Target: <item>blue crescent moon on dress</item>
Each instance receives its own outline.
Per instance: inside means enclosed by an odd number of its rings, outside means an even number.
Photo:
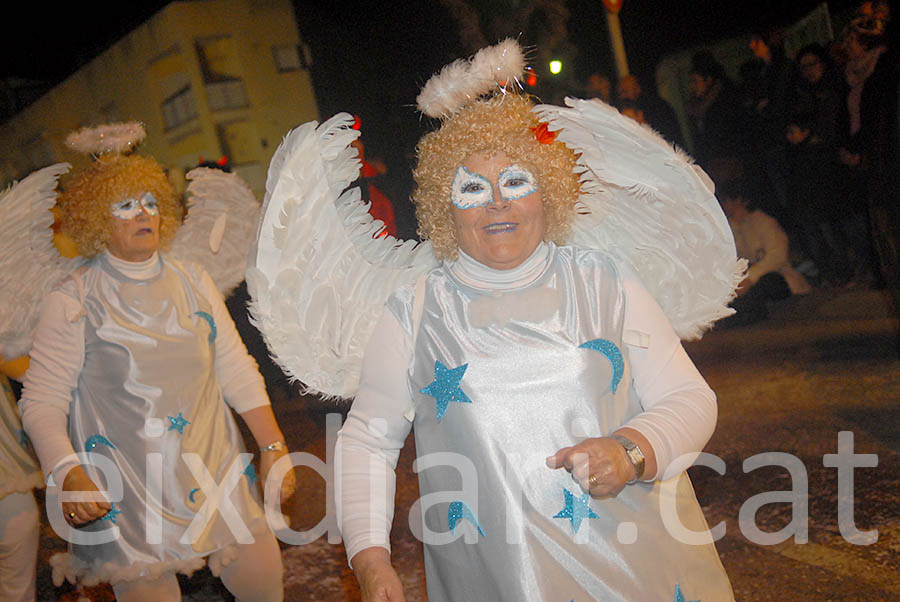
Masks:
[[[675,596],[675,602],[687,602],[683,594],[680,589],[680,585],[676,583]],[[702,602],[699,600],[693,600],[692,602]]]
[[[468,520],[472,525],[476,527],[480,535],[487,536],[479,523],[479,522],[467,504],[461,501],[455,501],[450,504],[448,511],[448,525],[452,533],[460,520]]]
[[[106,445],[108,448],[116,449],[115,445],[109,440],[104,436],[99,434],[95,434],[90,436],[85,442],[85,450],[89,452],[94,450],[97,445],[100,444]]]
[[[622,353],[615,343],[605,339],[594,339],[579,345],[579,348],[585,348],[594,350],[603,354],[609,360],[612,370],[611,386],[611,391],[615,393],[624,373],[624,361]]]
[[[209,325],[210,329],[210,333],[207,341],[211,344],[215,340],[217,333],[215,322],[212,316],[208,313],[204,311],[196,311],[193,315],[197,315],[205,320]]]

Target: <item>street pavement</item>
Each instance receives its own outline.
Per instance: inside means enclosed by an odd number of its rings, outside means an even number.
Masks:
[[[725,331],[713,330],[700,341],[686,344],[689,353],[719,397],[719,426],[705,450],[722,465],[710,461],[689,471],[709,524],[725,531],[716,544],[738,601],[900,601],[900,365],[898,325],[887,296],[877,291],[816,291],[809,296],[792,298],[775,306],[769,319],[756,325]],[[286,601],[358,601],[359,590],[345,560],[343,546],[323,536],[305,545],[282,545],[285,568]],[[326,462],[328,442],[346,408],[293,394],[277,384],[272,387],[273,404],[292,450],[307,452]],[[411,437],[400,455],[395,527],[392,537],[393,555],[409,602],[426,600],[421,544],[411,535],[406,519],[419,490],[411,467],[415,449]],[[307,531],[334,517],[326,511],[326,482],[310,467],[298,469],[298,491],[285,508],[295,533]],[[49,582],[48,556],[64,544],[45,526],[39,572],[39,600],[112,600],[111,590],[104,586],[78,591],[68,585],[56,589]],[[206,568],[180,581],[186,600],[232,600]],[[771,501],[774,492],[794,490],[790,502],[754,504],[762,493]],[[656,560],[648,559],[648,572]],[[809,495],[801,495],[805,483]]]

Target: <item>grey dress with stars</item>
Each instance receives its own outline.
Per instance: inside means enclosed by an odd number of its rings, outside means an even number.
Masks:
[[[410,287],[397,292],[387,306],[416,345],[407,372],[413,407],[429,601],[689,601],[720,602],[734,597],[686,473],[664,482],[634,484],[612,499],[590,499],[564,470],[550,470],[544,458],[589,436],[607,435],[643,410],[632,388],[628,358],[622,342],[625,300],[620,279],[612,263],[598,252],[552,246],[547,267],[535,281],[516,290],[494,291],[469,287],[443,266],[428,274],[421,317],[414,334],[414,292]],[[680,516],[680,525],[703,541],[698,545],[682,543],[668,532],[663,517],[666,512]]]
[[[122,495],[106,518],[79,530],[83,532],[119,531],[112,541],[98,545],[71,544],[69,556],[53,560],[67,575],[80,577],[84,582],[129,580],[156,576],[169,571],[189,572],[204,565],[203,557],[226,550],[237,538],[220,512],[214,512],[204,527],[185,535],[198,512],[211,510],[198,479],[183,458],[192,457],[199,461],[217,485],[232,471],[235,483],[228,498],[246,526],[234,532],[260,533],[267,528],[249,458],[240,456],[244,449],[239,430],[221,392],[216,371],[216,328],[210,304],[200,292],[201,269],[162,259],[161,272],[149,280],[133,280],[112,267],[102,255],[80,274],[83,292],[77,287],[77,277],[65,281],[59,290],[81,301],[82,315],[69,318],[85,320],[84,362],[69,410],[69,434],[76,452],[91,451],[111,460],[122,480]],[[100,475],[98,482],[110,486],[110,479]]]

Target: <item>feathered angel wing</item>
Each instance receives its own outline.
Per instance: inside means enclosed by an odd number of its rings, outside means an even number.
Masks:
[[[320,125],[311,121],[290,132],[274,155],[268,174],[263,212],[246,276],[252,301],[249,307],[254,324],[260,329],[275,360],[289,376],[303,383],[307,390],[333,397],[352,398],[358,390],[362,357],[382,307],[392,292],[437,265],[429,243],[404,242],[383,233],[383,224],[370,216],[358,188],[344,189],[358,177],[360,164],[350,144],[357,136],[351,115],[339,114]]]
[[[59,163],[34,172],[0,194],[0,354],[7,358],[14,358],[30,351],[33,330],[36,325],[43,296],[78,265],[79,261],[62,257],[53,245],[53,215],[51,211],[57,199],[56,187],[59,177],[70,169],[69,163]]]
[[[180,260],[199,263],[207,270],[220,292],[227,297],[243,279],[249,251],[255,236],[259,213],[259,204],[252,192],[243,180],[235,174],[211,168],[195,168],[187,174],[188,184],[188,215],[175,236],[170,253],[174,257]]]
[[[579,199],[579,214],[574,223],[572,241],[575,245],[603,250],[631,268],[640,278],[662,307],[679,336],[684,339],[698,338],[716,320],[733,312],[727,306],[744,272],[745,262],[737,259],[732,233],[714,195],[714,187],[707,175],[686,156],[649,128],[621,115],[613,108],[600,101],[567,98],[567,107],[540,105],[535,110],[562,142],[579,155],[577,169],[581,172],[582,193]]]

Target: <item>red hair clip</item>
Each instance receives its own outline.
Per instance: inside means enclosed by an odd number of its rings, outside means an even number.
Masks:
[[[551,144],[555,141],[556,133],[555,131],[549,131],[547,122],[540,122],[537,126],[528,128],[533,132],[540,144]]]

